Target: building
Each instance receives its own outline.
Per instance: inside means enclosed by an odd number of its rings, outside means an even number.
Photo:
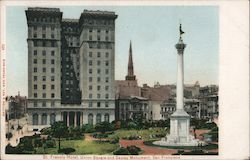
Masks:
[[[115,95],[114,80],[115,34],[115,20],[117,17],[114,12],[104,11],[96,11],[84,10],[78,19],[63,19],[63,13],[57,8],[45,8],[35,7],[26,9],[27,24],[28,26],[28,81],[28,107],[29,121],[33,129],[36,128],[42,128],[48,126],[56,121],[62,121],[69,126],[77,126],[88,123],[95,124],[105,120],[112,121],[115,119]]]

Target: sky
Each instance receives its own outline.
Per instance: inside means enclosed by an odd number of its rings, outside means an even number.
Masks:
[[[214,6],[70,6],[63,7],[59,6],[48,6],[60,8],[63,13],[63,18],[79,18],[84,9],[113,11],[119,16],[116,20],[115,51],[115,80],[124,80],[127,73],[127,69],[129,48],[130,39],[132,44],[134,68],[134,72],[137,78],[139,85],[146,84],[153,86],[157,81],[161,84],[172,84],[176,83],[177,69],[177,52],[174,45],[178,42],[179,34],[179,24],[182,23],[182,29],[185,33],[182,38],[187,45],[184,52],[184,84],[193,84],[198,80],[202,86],[213,84],[218,84],[219,57],[218,53],[219,41],[218,7]],[[19,90],[21,95],[28,96],[28,67],[27,34],[27,24],[25,14],[27,7],[21,6],[8,6],[6,10],[6,45],[7,53],[6,57],[7,65],[7,95],[16,95]]]

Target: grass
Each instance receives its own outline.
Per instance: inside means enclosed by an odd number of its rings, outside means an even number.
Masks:
[[[75,149],[75,152],[73,152],[70,154],[77,155],[92,154],[99,155],[103,155],[108,154],[106,155],[111,155],[114,153],[111,153],[119,147],[119,144],[111,144],[107,142],[92,141],[78,140],[62,140],[61,143],[61,148],[66,148],[70,147]],[[58,154],[58,141],[55,148],[46,148],[45,150],[45,154]],[[44,154],[44,151],[42,147],[39,147],[36,154]]]
[[[115,131],[113,135],[110,135],[110,137],[116,137],[118,136],[121,140],[122,138],[123,137],[124,137],[136,135],[141,136],[144,141],[151,140],[153,139],[149,137],[151,136],[150,135],[162,134],[165,135],[167,134],[167,131],[162,128],[153,128],[151,129],[135,130],[136,129],[130,130],[121,129],[116,131]],[[156,140],[159,139],[161,138],[156,138]]]

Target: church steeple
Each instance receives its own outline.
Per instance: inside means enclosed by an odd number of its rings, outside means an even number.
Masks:
[[[132,45],[130,40],[129,56],[128,63],[128,73],[126,77],[126,80],[135,80],[136,78],[134,74],[133,64],[132,51]]]

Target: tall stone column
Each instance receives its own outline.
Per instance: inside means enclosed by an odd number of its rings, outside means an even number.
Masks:
[[[67,113],[67,126],[69,126],[69,119],[70,117],[69,112],[65,112]]]
[[[74,125],[76,128],[77,124],[77,112],[74,112]]]

